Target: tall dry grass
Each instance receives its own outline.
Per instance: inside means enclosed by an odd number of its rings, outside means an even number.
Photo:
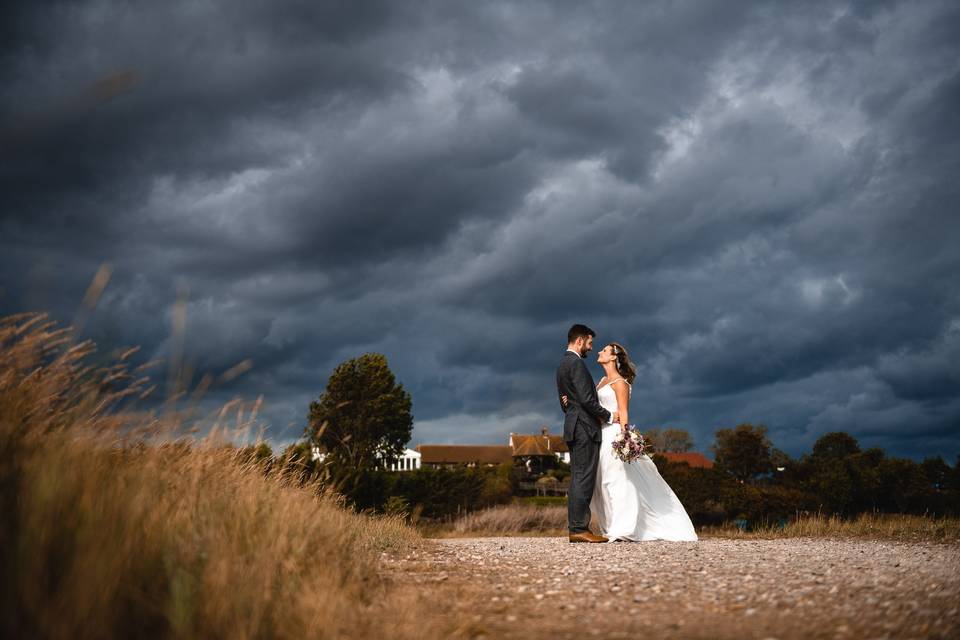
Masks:
[[[697,534],[706,537],[761,539],[795,537],[828,537],[902,541],[908,542],[913,541],[954,543],[960,542],[960,519],[949,517],[931,517],[907,514],[864,513],[852,518],[844,519],[837,516],[817,513],[798,517],[781,527],[775,524],[763,523],[744,532],[732,523],[704,528]]]
[[[565,535],[567,531],[567,506],[539,506],[521,503],[513,503],[493,507],[465,514],[448,524],[425,531],[429,535],[437,537],[495,536],[546,536]]]
[[[960,542],[960,518],[939,518],[902,514],[868,513],[849,519],[819,514],[802,515],[781,527],[776,524],[760,524],[745,532],[732,523],[698,528],[698,536],[702,538],[728,538],[765,539],[795,537],[830,537],[884,540],[937,542]],[[490,508],[466,514],[451,522],[424,530],[425,535],[433,537],[515,536],[552,536],[565,535],[567,530],[567,510],[565,506],[539,506],[519,503]]]
[[[233,450],[212,439],[197,443],[169,442],[172,420],[118,406],[142,394],[148,379],[126,365],[126,354],[101,369],[86,364],[94,350],[92,343],[72,344],[69,331],[57,328],[42,314],[20,314],[0,321],[0,636],[67,638],[145,637],[324,638],[439,637],[445,634],[428,626],[412,598],[385,586],[376,573],[377,555],[385,549],[402,550],[418,543],[417,533],[394,519],[366,517],[346,511],[313,487],[301,487],[281,477],[267,477],[259,466],[241,464]]]

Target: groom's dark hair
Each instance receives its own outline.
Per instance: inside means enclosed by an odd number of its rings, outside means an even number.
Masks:
[[[568,330],[568,344],[575,342],[578,338],[594,337],[596,336],[595,332],[584,324],[575,324]]]

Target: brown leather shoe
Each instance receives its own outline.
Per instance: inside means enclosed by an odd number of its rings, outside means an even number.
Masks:
[[[569,535],[569,543],[605,543],[609,540],[605,537],[596,535],[590,532],[584,532],[580,533],[573,533]]]

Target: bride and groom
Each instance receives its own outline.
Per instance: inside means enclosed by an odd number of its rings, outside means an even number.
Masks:
[[[643,541],[648,540],[692,541],[699,540],[687,513],[650,458],[644,455],[630,463],[625,463],[615,456],[612,445],[617,433],[629,423],[629,401],[635,368],[624,348],[616,343],[607,344],[598,354],[597,361],[604,369],[605,375],[596,387],[584,360],[593,347],[594,332],[583,324],[576,324],[568,331],[568,349],[557,370],[557,387],[564,413],[564,438],[570,451],[571,481],[568,497],[569,542]],[[592,514],[602,535],[595,535],[588,530]]]

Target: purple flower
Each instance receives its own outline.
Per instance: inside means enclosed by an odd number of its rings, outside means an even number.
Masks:
[[[646,454],[650,447],[648,441],[642,434],[636,425],[626,425],[615,437],[612,443],[613,452],[616,457],[625,463],[629,463]]]

